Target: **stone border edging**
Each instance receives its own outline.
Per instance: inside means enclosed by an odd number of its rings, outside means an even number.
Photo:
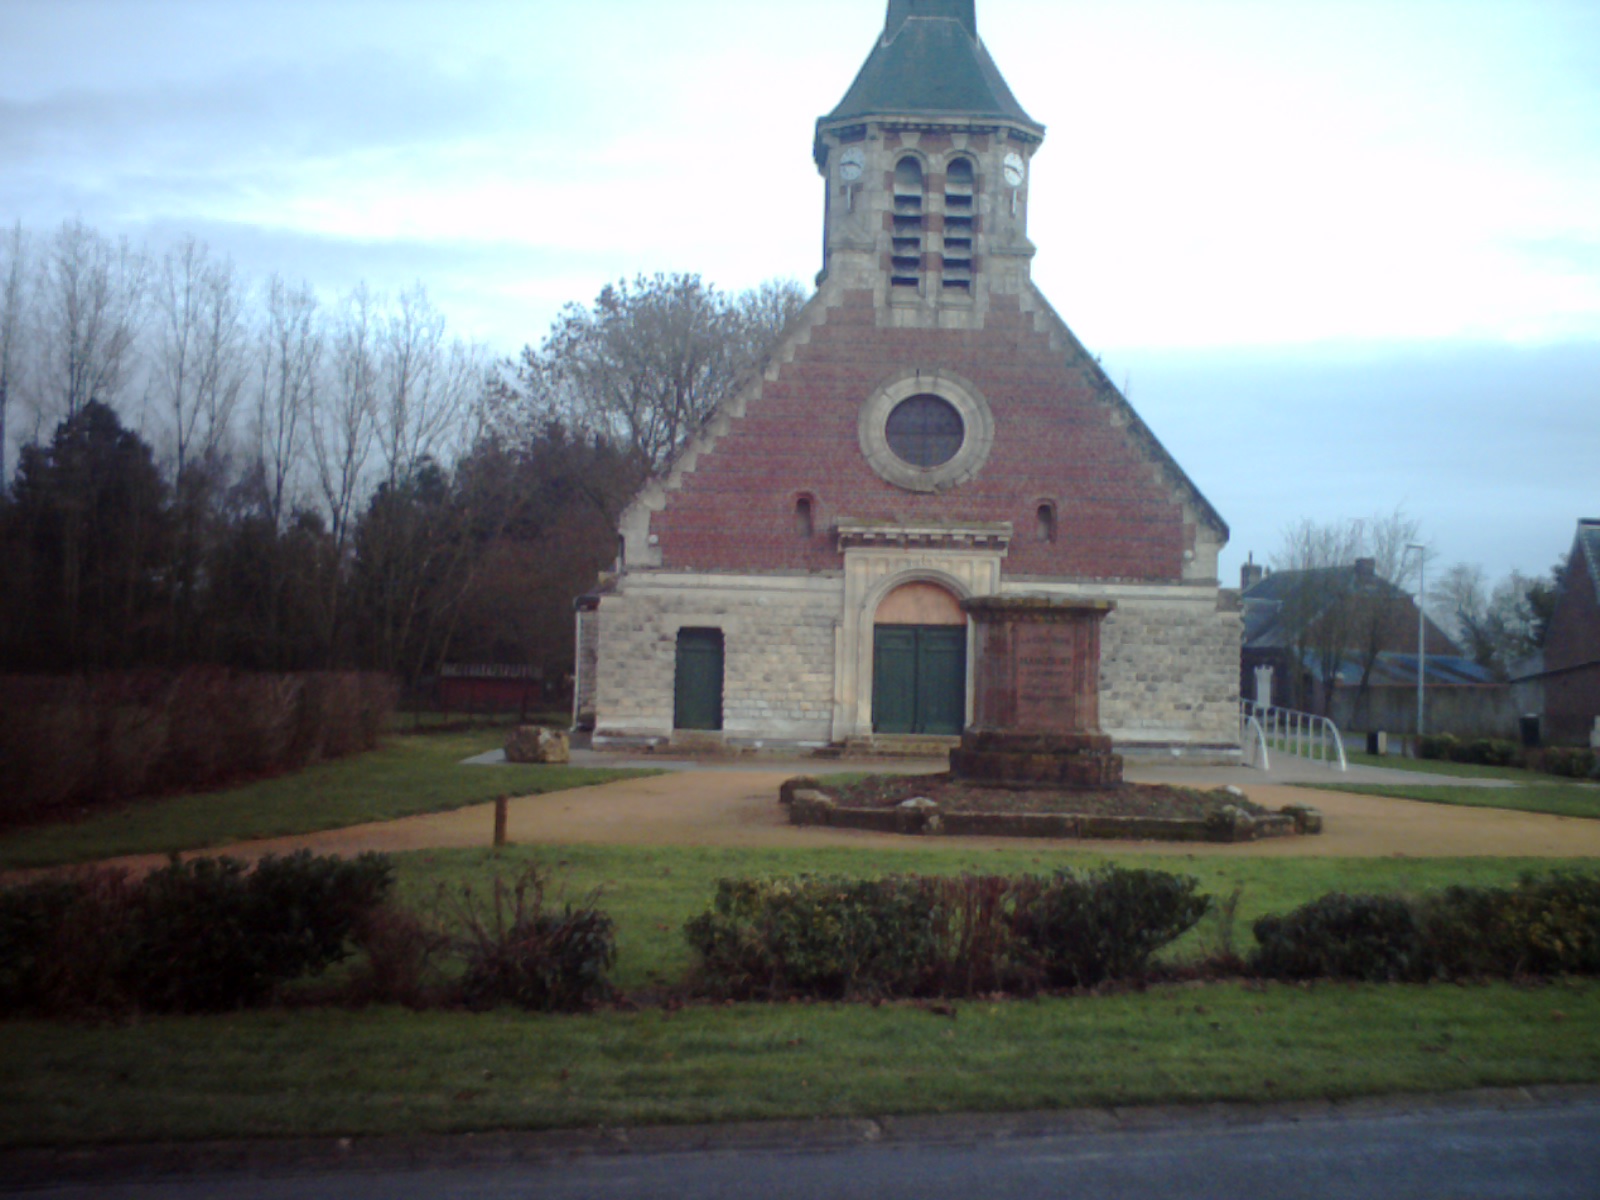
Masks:
[[[1057,813],[989,813],[942,809],[927,798],[913,798],[891,808],[841,806],[819,779],[801,776],[783,782],[778,799],[788,809],[790,823],[797,826],[821,826],[910,835],[1078,839],[1151,840],[1183,842],[1237,843],[1287,836],[1320,834],[1323,826],[1322,812],[1311,805],[1287,805],[1275,814],[1253,814],[1229,804],[1209,818],[1174,818]]]

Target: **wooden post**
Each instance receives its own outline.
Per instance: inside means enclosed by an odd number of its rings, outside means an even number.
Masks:
[[[497,849],[506,845],[508,797],[502,794],[496,797],[495,802],[493,844]]]

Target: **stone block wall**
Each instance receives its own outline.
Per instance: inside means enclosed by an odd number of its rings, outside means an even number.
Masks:
[[[601,631],[597,683],[598,739],[670,736],[672,729],[677,631],[684,627],[721,629],[724,640],[723,735],[730,740],[829,741],[834,703],[835,630],[842,601],[842,582],[837,578],[734,580],[703,577],[651,581],[655,586],[637,586],[603,598],[599,610]]]
[[[1238,745],[1238,684],[1241,629],[1238,611],[1219,611],[1215,593],[1195,588],[1197,594],[1177,599],[1122,596],[1102,627],[1100,726],[1121,744],[1145,742],[1232,746]]]

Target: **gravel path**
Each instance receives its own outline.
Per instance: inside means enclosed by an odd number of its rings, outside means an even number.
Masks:
[[[938,763],[781,762],[698,764],[646,759],[638,764],[671,767],[667,774],[511,800],[507,834],[512,843],[589,843],[771,847],[915,845],[1016,846],[1015,840],[992,838],[915,838],[848,830],[789,826],[775,796],[781,781],[795,774],[864,769],[937,770]],[[1256,802],[1273,809],[1295,802],[1321,807],[1327,821],[1324,835],[1227,845],[1055,840],[1052,844],[1071,849],[1134,849],[1151,854],[1295,857],[1479,856],[1600,857],[1600,821],[1318,791],[1285,785],[1284,779],[1305,777],[1307,768],[1293,766],[1264,775],[1247,769],[1166,766],[1129,769],[1129,778],[1210,787],[1236,782]],[[396,851],[489,845],[493,832],[493,805],[484,805],[293,837],[257,841],[205,851],[249,858],[301,848],[348,855],[367,850]],[[1359,767],[1344,775],[1313,767],[1310,778],[1343,782],[1402,775],[1402,782],[1427,783],[1428,777]],[[114,861],[137,868],[161,865],[165,856],[141,856]]]

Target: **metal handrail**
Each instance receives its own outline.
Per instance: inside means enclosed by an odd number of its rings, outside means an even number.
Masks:
[[[1240,700],[1241,728],[1247,722],[1254,723],[1260,732],[1263,752],[1263,769],[1267,769],[1266,747],[1270,746],[1310,761],[1323,763],[1340,771],[1347,771],[1348,766],[1341,736],[1331,720],[1319,715],[1265,705],[1249,700]]]
[[[1267,744],[1265,732],[1256,717],[1241,711],[1241,746],[1246,742],[1246,735],[1253,732],[1255,736],[1255,745],[1259,751],[1259,761],[1252,763],[1247,760],[1245,765],[1254,765],[1263,770],[1270,770],[1270,755]]]

